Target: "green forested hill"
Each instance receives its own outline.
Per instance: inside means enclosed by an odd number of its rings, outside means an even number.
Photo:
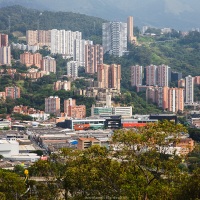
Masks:
[[[69,12],[56,12],[44,11],[42,12],[38,10],[28,9],[21,6],[13,6],[9,7],[5,7],[0,9],[0,31],[8,31],[9,19],[10,15],[10,25],[11,31],[20,31],[24,33],[29,29],[37,30],[39,24],[39,29],[47,30],[50,29],[62,29],[76,31],[80,31],[83,33],[83,37],[86,38],[93,35],[101,35],[102,22],[106,21],[105,20],[95,17],[88,16],[86,15]]]

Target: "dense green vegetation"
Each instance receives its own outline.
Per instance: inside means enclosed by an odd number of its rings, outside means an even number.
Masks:
[[[199,169],[194,163],[194,158],[190,158],[178,156],[175,153],[170,155],[167,150],[169,144],[178,138],[181,131],[186,133],[186,129],[181,125],[177,125],[167,121],[157,124],[152,124],[144,128],[136,130],[116,130],[113,135],[111,145],[109,149],[95,145],[85,150],[69,149],[62,149],[57,153],[52,154],[47,161],[39,160],[28,168],[29,174],[29,178],[24,182],[25,176],[23,173],[24,169],[23,166],[16,165],[13,171],[19,175],[6,171],[0,171],[0,177],[3,182],[0,186],[1,195],[8,199],[12,199],[14,194],[23,199],[59,199],[58,196],[62,199],[119,199],[137,199],[146,200],[150,199],[157,200],[163,199],[178,200],[199,199],[200,195],[199,184],[200,184]],[[45,182],[38,182],[30,180],[33,177],[42,177]],[[25,187],[30,189],[25,193]],[[13,192],[8,191],[9,187]],[[24,178],[19,180],[19,176]],[[195,152],[191,154],[193,157]]]
[[[25,34],[26,30],[37,30],[38,28],[42,30],[58,29],[62,29],[76,31],[81,31],[83,35],[83,38],[88,39],[90,38],[94,40],[100,41],[102,40],[97,37],[101,35],[101,26],[102,22],[106,22],[103,19],[70,12],[57,12],[43,11],[41,14],[41,11],[30,9],[25,8],[21,6],[13,6],[0,9],[0,30],[4,31],[8,31],[8,25],[9,23],[8,18],[9,15],[11,24],[10,29],[11,32],[15,31],[19,31]]]

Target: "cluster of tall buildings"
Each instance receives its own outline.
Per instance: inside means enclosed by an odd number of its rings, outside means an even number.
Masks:
[[[76,105],[76,100],[71,98],[64,100],[64,115],[67,117],[73,118],[77,118],[81,119],[86,117],[86,106],[84,105]],[[59,116],[61,114],[60,109],[60,98],[57,96],[51,96],[47,98],[45,98],[45,113],[56,114],[54,115]]]
[[[146,96],[147,100],[151,102],[151,103],[155,103],[161,108],[164,110],[175,113],[179,112],[183,112],[184,108],[184,89],[182,88],[171,88],[164,86],[166,87],[155,87],[149,86],[146,91]]]
[[[144,68],[143,66],[135,65],[136,66],[131,66],[131,85],[134,86],[139,86],[143,85],[144,82],[146,86],[157,86],[161,87],[168,86],[171,75],[171,71],[169,66],[165,65],[158,65],[160,66],[152,65],[147,66]]]
[[[160,107],[167,111],[177,113],[178,111],[183,112],[185,103],[191,105],[194,103],[194,80],[198,81],[198,77],[194,78],[189,75],[182,80],[182,73],[176,72],[171,71],[170,67],[166,65],[158,65],[160,66],[152,65],[146,66],[145,68],[142,66],[136,65],[131,67],[131,85],[137,88],[137,92],[144,88],[146,91],[146,99],[151,102],[156,103]],[[174,81],[178,83],[178,87],[170,88],[169,83],[170,81]]]
[[[46,46],[50,48],[51,54],[62,54],[64,58],[73,58],[73,61],[76,61],[78,66],[85,66],[85,45],[90,44],[92,45],[94,43],[91,41],[82,39],[82,33],[78,31],[72,32],[74,31],[68,30],[61,30],[54,29],[50,30],[28,30],[26,33],[26,38],[28,45],[33,45]]]
[[[56,62],[55,58],[49,57],[51,56],[41,57],[43,56],[39,53],[24,52],[23,54],[20,54],[20,62],[25,65],[27,66],[25,67],[35,66],[42,70],[43,71],[49,72],[56,73]]]
[[[8,36],[7,34],[1,34],[0,32],[0,65],[4,65],[11,66],[11,49],[9,45]]]

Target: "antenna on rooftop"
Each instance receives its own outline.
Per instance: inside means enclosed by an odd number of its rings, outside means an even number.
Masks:
[[[10,16],[8,16],[8,31],[10,34]]]

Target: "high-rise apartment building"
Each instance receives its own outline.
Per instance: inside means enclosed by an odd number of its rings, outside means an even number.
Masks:
[[[85,68],[85,46],[88,45],[93,45],[93,41],[88,40],[76,39],[74,41],[74,46],[73,61],[77,61],[78,62],[78,66],[84,66]]]
[[[9,45],[8,40],[8,36],[9,35],[5,34],[0,33],[0,47],[8,47]]]
[[[3,46],[1,47],[0,48],[0,65],[4,65],[11,66],[11,50],[10,46]]]
[[[36,30],[37,31],[33,30],[27,30],[26,33],[26,41],[28,45],[37,45],[38,43],[38,31]]]
[[[138,65],[134,65],[136,66],[131,66],[131,86],[140,86],[142,85],[143,73],[143,67]]]
[[[69,61],[67,64],[67,75],[71,77],[77,78],[78,76],[78,62],[76,61]]]
[[[45,113],[48,113],[58,115],[60,114],[60,98],[57,96],[51,96],[47,98],[45,98]]]
[[[32,46],[33,45],[39,45],[40,47],[45,46],[50,47],[51,41],[51,31],[49,30],[27,30],[26,33],[26,38],[27,44]]]
[[[137,43],[137,39],[134,35],[134,30],[133,17],[131,16],[130,15],[127,19],[127,37],[129,42],[133,44],[136,43]]]
[[[149,86],[153,86],[157,85],[157,66],[155,65],[148,65],[150,66],[146,66],[146,85]]]
[[[150,65],[146,67],[146,75],[145,73],[146,81],[146,85],[149,86],[156,86],[156,85],[160,87],[166,87],[164,86],[168,87],[170,72],[170,67],[169,67],[166,65],[160,65],[158,66],[154,65]]]
[[[184,108],[184,89],[182,88],[173,88],[163,87],[159,87],[155,86],[157,87],[151,87],[147,88],[146,93],[146,98],[152,102],[155,103],[160,107],[167,111],[175,113],[179,112],[183,112]]]
[[[20,98],[20,88],[15,86],[13,87],[6,87],[5,90],[5,96],[8,97],[12,98],[13,99]]]
[[[190,74],[189,76],[185,77],[185,103],[189,104],[193,104],[194,102],[194,85],[193,78]]]
[[[175,113],[179,112],[183,112],[184,108],[184,89],[182,88],[169,88],[168,93],[168,111],[171,112]]]
[[[64,111],[68,117],[76,118],[81,119],[86,117],[86,106],[84,105],[76,105],[76,100],[71,98],[67,99],[69,100],[64,100]]]
[[[160,87],[166,87],[164,86],[168,87],[169,79],[169,67],[166,65],[161,65],[157,67],[157,85]]]
[[[102,27],[102,31],[103,39],[102,37],[103,47],[104,53],[108,53],[107,52],[114,55],[115,56],[122,56],[127,50],[127,23],[117,22],[110,22],[106,23],[103,23]]]
[[[56,81],[58,82],[54,82],[53,88],[55,91],[62,90],[62,89],[67,91],[70,90],[71,90],[71,82],[69,81]]]
[[[101,64],[102,65],[98,65],[97,70],[97,75],[98,87],[101,88],[114,88],[119,91],[120,91],[121,72],[121,66],[119,65],[113,64],[109,65]]]
[[[82,33],[77,31],[75,32],[63,30],[52,29],[51,32],[51,53],[54,54],[61,54],[65,56],[67,58],[73,57],[74,55],[74,43],[76,39],[81,40],[82,38]]]
[[[43,58],[41,62],[41,67],[43,71],[49,72],[56,73],[56,62],[55,58],[49,57],[51,56],[47,56]]]
[[[97,72],[97,67],[99,64],[103,64],[103,48],[102,46],[97,44],[98,45],[85,45],[85,72],[91,74],[93,74]]]
[[[41,68],[42,55],[39,53],[34,53],[34,54],[30,52],[25,52],[22,54],[20,54],[20,62],[25,65],[27,66],[25,67],[35,66],[39,68]]]

